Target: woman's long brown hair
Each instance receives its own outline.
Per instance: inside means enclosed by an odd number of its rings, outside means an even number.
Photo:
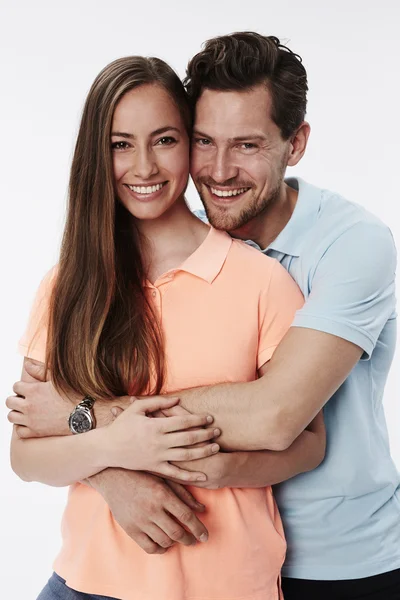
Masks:
[[[96,398],[106,398],[129,394],[158,393],[162,386],[164,375],[164,356],[162,338],[158,321],[146,297],[143,286],[146,276],[142,259],[142,241],[135,226],[134,219],[117,199],[114,184],[110,135],[113,116],[117,104],[126,92],[141,85],[150,83],[162,86],[169,94],[180,110],[185,125],[190,133],[191,117],[185,91],[176,73],[160,59],[133,56],[119,59],[110,64],[98,75],[89,92],[84,108],[71,168],[67,217],[55,283],[50,301],[49,325],[45,366],[50,369],[55,387],[65,392],[72,390],[83,396],[90,395]]]

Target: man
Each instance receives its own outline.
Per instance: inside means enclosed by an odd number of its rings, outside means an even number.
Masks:
[[[259,381],[243,384],[226,384],[181,392],[181,404],[191,412],[210,412],[223,432],[220,444],[235,451],[268,449],[285,453],[323,406],[327,432],[327,451],[324,463],[316,470],[298,476],[276,487],[275,492],[285,527],[288,544],[287,560],[283,572],[283,588],[286,600],[302,598],[400,598],[400,479],[390,456],[382,403],[383,389],[394,351],[396,333],[394,286],[396,255],[390,231],[372,215],[337,195],[295,179],[284,181],[285,167],[297,164],[306,150],[310,127],[305,121],[307,78],[301,59],[273,38],[251,33],[239,33],[210,40],[190,62],[185,83],[195,111],[191,172],[211,224],[251,243],[282,263],[299,285],[305,297],[305,305],[297,314],[293,325],[273,355],[265,374]],[[92,478],[91,484],[103,494],[117,519],[136,541],[150,551],[162,551],[150,534],[144,501],[166,485],[144,474],[106,471]],[[20,431],[21,436],[68,433],[64,422],[71,405],[55,395],[47,382],[31,388],[32,409],[28,427]],[[207,472],[209,486],[225,486],[232,466],[231,454],[221,454],[215,462],[206,458],[200,470]],[[58,424],[44,422],[45,400],[59,404]],[[185,526],[195,534],[199,524],[191,511],[184,510]],[[106,422],[107,405],[94,407],[100,424]],[[249,452],[235,452],[235,464],[243,464]],[[134,509],[130,495],[133,481],[137,489]],[[37,367],[30,365],[31,376],[39,377]],[[124,408],[130,401],[121,399],[116,404]],[[274,472],[270,483],[281,481]],[[257,471],[254,467],[254,487],[257,483]],[[12,410],[12,422],[18,422]]]

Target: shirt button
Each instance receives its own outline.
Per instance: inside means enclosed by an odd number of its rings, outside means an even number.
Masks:
[[[156,297],[157,293],[156,295],[156,291],[153,291],[152,294],[153,297]]]

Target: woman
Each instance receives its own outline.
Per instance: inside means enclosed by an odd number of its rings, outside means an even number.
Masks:
[[[117,60],[103,70],[93,84],[86,101],[72,166],[69,209],[59,266],[43,281],[20,352],[45,362],[58,389],[96,398],[166,392],[224,381],[250,381],[264,368],[303,300],[292,279],[279,264],[197,220],[186,205],[184,194],[188,178],[191,117],[182,83],[162,60],[133,57]],[[13,470],[25,479],[71,487],[63,524],[64,543],[52,578],[39,599],[109,596],[126,600],[238,599],[245,600],[275,599],[279,597],[279,575],[285,552],[283,531],[270,488],[196,490],[196,497],[208,507],[204,519],[211,536],[206,544],[172,547],[164,555],[147,555],[116,524],[107,505],[95,490],[78,483],[108,467],[145,470],[191,482],[204,478],[200,472],[179,469],[179,461],[210,456],[220,448],[211,441],[221,432],[203,428],[211,419],[191,416],[150,419],[148,413],[176,405],[177,399],[138,400],[109,426],[74,436],[22,440],[14,433],[12,443]],[[292,456],[295,474],[298,457]]]

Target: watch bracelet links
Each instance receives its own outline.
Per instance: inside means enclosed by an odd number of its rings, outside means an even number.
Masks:
[[[95,401],[96,400],[92,397],[87,395],[87,396],[84,397],[82,401],[77,404],[75,408],[80,407],[86,408],[90,410],[93,408]]]

